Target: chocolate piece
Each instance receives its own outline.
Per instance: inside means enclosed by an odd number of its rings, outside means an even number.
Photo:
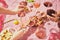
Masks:
[[[47,11],[47,15],[52,16],[50,17],[54,17],[55,16],[51,14],[56,14],[56,11],[52,9],[48,9]]]
[[[52,5],[52,3],[50,2],[44,2],[44,6],[47,7],[51,7]]]

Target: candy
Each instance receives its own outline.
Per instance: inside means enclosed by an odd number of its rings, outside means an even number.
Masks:
[[[39,8],[40,6],[40,4],[36,2],[33,4],[35,8]]]
[[[54,17],[55,16],[51,14],[56,14],[56,11],[52,9],[47,9],[47,15],[52,16],[50,17]]]
[[[31,21],[36,20],[37,20],[37,16],[34,16],[30,18]]]
[[[31,8],[33,8],[33,5],[30,5],[32,6],[28,6]]]
[[[43,28],[41,29],[36,32],[36,36],[41,39],[44,39],[46,36],[45,28],[44,30]]]
[[[29,12],[29,9],[26,6],[25,7],[19,7],[21,10],[18,11],[18,15],[19,17],[24,17],[26,15],[26,13],[28,13]],[[21,8],[22,8],[22,9]]]
[[[47,7],[51,7],[52,5],[52,3],[50,2],[44,2],[44,6]]]
[[[40,25],[42,22],[43,21],[38,21],[37,25]]]
[[[21,3],[20,1],[20,5],[22,5],[27,6],[27,2],[26,1],[22,1]]]
[[[1,33],[1,40],[10,40],[10,39],[12,35],[8,30],[3,30]]]
[[[29,26],[34,26],[36,24],[32,21],[30,21]]]
[[[25,14],[24,10],[21,10],[18,14],[19,17],[24,17],[25,15]]]
[[[18,20],[14,20],[13,24],[14,23],[16,25],[20,24],[19,23],[19,21]]]
[[[57,40],[58,38],[56,33],[51,33],[49,39],[50,40]]]
[[[23,8],[26,6],[22,6],[20,5],[19,4],[18,9]]]
[[[29,25],[30,21],[31,20],[27,20],[27,22],[21,26],[25,26]]]
[[[26,7],[25,6],[24,10],[27,14],[29,11],[30,10]]]
[[[26,0],[29,2],[34,2],[34,0]]]
[[[49,40],[57,40],[58,39],[59,40],[60,38],[60,32],[59,32],[55,29],[51,29],[50,32]]]

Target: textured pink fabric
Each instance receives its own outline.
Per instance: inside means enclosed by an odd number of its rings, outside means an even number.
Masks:
[[[1,14],[0,15],[0,32],[1,32],[3,28],[3,24],[5,16],[3,13]],[[0,0],[0,4],[1,3],[3,4],[2,8],[3,7],[7,8],[8,6],[4,0]]]

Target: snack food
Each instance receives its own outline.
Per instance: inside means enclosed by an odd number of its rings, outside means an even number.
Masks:
[[[20,24],[19,23],[19,21],[18,20],[14,20],[13,24],[14,23],[16,25]]]
[[[10,39],[12,35],[8,30],[8,29],[4,30],[3,30],[0,35],[1,35],[1,39],[0,40],[10,40]]]
[[[50,2],[44,2],[44,6],[47,7],[52,7],[52,3]]]
[[[35,8],[39,8],[40,6],[40,4],[36,2],[33,4]]]
[[[52,16],[50,17],[54,17],[53,13],[54,14],[56,14],[56,11],[52,9],[47,9],[47,15]]]
[[[44,28],[41,28],[39,29],[38,30],[36,33],[36,36],[41,39],[44,39],[46,36],[46,32]]]
[[[21,1],[18,7],[18,16],[20,17],[24,17],[29,11],[29,10],[27,6],[27,2],[26,1],[22,1],[22,3]]]
[[[27,2],[25,1],[21,1],[20,4],[21,5],[27,6]]]

